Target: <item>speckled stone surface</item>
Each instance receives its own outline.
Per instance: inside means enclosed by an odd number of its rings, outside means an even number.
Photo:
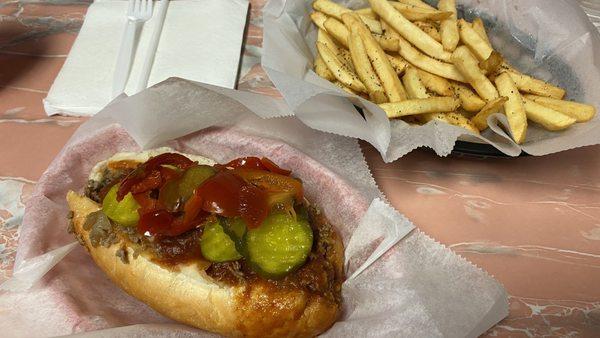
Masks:
[[[478,159],[462,157],[438,158],[430,151],[418,150],[391,164],[384,164],[373,147],[362,145],[376,180],[393,205],[426,233],[489,272],[505,286],[510,295],[510,316],[486,333],[489,337],[576,336],[600,336],[600,146],[589,147],[539,158],[497,159]],[[68,117],[46,117],[41,102],[61,67],[82,23],[90,1],[64,0],[38,1],[0,1],[0,283],[11,275],[24,205],[38,178],[70,136],[85,119]],[[279,95],[260,67],[262,37],[261,10],[266,0],[251,0],[250,24],[247,33],[239,89],[275,96]]]

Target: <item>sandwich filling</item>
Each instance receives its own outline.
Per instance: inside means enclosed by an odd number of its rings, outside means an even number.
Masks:
[[[102,209],[89,215],[84,226],[92,246],[122,245],[116,254],[125,264],[141,254],[168,269],[177,269],[180,264],[195,264],[216,283],[233,286],[245,286],[260,285],[282,290],[287,288],[304,290],[309,294],[322,297],[335,304],[340,304],[343,277],[342,244],[336,232],[322,215],[304,199],[301,180],[293,177],[291,171],[283,169],[268,159],[251,157],[237,159],[225,164],[214,164],[172,152],[167,152],[139,160],[130,156],[121,159],[113,157],[96,170],[85,188],[85,196],[102,205]]]

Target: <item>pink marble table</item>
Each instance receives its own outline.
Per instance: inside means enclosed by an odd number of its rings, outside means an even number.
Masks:
[[[501,159],[487,160],[454,157],[440,158],[425,150],[416,151],[392,164],[384,164],[372,147],[365,145],[364,151],[377,182],[396,208],[406,215],[425,232],[490,273],[502,283],[510,294],[510,315],[487,332],[486,336],[520,337],[543,336],[600,336],[600,146],[583,148],[540,158]],[[41,174],[69,137],[85,119],[68,117],[46,117],[41,103],[63,63],[82,23],[89,1],[65,0],[38,1],[0,0],[0,282],[11,276],[24,204]],[[278,95],[259,65],[262,37],[261,10],[265,0],[254,0],[250,21],[239,89],[274,95]]]

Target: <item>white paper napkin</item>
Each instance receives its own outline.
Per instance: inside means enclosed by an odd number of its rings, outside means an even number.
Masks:
[[[174,76],[233,89],[236,84],[244,32],[249,4],[247,0],[179,0],[170,2],[151,74],[149,80],[149,86]],[[48,115],[59,114],[82,116],[88,116],[96,113],[112,100],[111,96],[114,68],[126,23],[127,1],[119,0],[97,0],[89,7],[84,23],[67,59],[44,101],[45,110]],[[134,60],[125,92],[130,95],[139,78],[148,43],[158,16],[154,15],[142,28]]]

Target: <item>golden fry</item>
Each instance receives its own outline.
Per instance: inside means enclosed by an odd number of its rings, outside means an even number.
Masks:
[[[577,122],[586,122],[590,120],[595,116],[596,112],[596,108],[591,105],[575,102],[555,99],[541,96],[533,95],[525,95],[524,97],[529,100],[557,111],[569,116],[575,118]]]
[[[401,57],[397,55],[391,55],[387,54],[388,59],[393,68],[398,75],[403,74],[406,69],[407,69],[408,65],[408,63]]]
[[[440,29],[441,41],[443,46],[445,50],[451,52],[455,50],[457,46],[460,39],[457,20],[457,13],[455,0],[440,0],[438,3],[438,9],[441,11],[445,11],[453,13],[450,17],[440,22]]]
[[[522,97],[515,84],[507,73],[503,73],[496,77],[495,82],[500,95],[509,98],[504,104],[504,108],[514,140],[518,145],[525,142],[527,126],[527,117]]]
[[[478,65],[478,62],[471,53],[468,48],[464,46],[460,46],[454,51],[452,60],[457,69],[458,69],[476,91],[484,100],[489,101],[496,99],[499,95],[497,90],[487,77],[482,72]]]
[[[429,96],[426,89],[421,80],[417,69],[413,67],[409,67],[405,72],[404,77],[403,75],[402,81],[406,90],[409,99],[421,99],[428,98]]]
[[[565,90],[561,88],[548,83],[541,80],[536,79],[532,77],[515,71],[510,70],[506,73],[508,73],[517,86],[518,89],[523,92],[543,96],[550,97],[556,99],[562,99],[565,95]]]
[[[406,93],[395,71],[389,61],[386,54],[370,33],[362,26],[356,23],[353,27],[359,34],[364,44],[368,56],[374,69],[381,81],[389,102],[397,102],[407,99]]]
[[[345,25],[345,24],[336,19],[332,17],[330,17],[323,23],[328,33],[345,48],[348,49],[348,39],[350,34],[349,30]],[[385,39],[382,35],[376,34],[372,35],[381,46],[385,50],[395,52],[398,50],[398,41],[393,39]]]
[[[468,87],[462,84],[456,83],[452,84],[454,91],[455,95],[457,95],[461,101],[461,105],[463,109],[469,112],[478,112],[485,106],[486,102],[482,99]]]
[[[378,41],[384,50],[389,51],[398,52],[398,46],[399,34],[383,20],[381,20],[381,24],[383,32],[381,39],[387,41]]]
[[[382,48],[386,51],[392,52],[396,52],[398,51],[399,39],[394,37],[385,36],[385,35],[372,34],[375,39]]]
[[[487,118],[491,115],[499,112],[508,99],[509,98],[503,97],[499,97],[496,99],[488,102],[484,106],[475,116],[471,118],[471,121],[478,130],[482,131],[488,128]]]
[[[355,29],[353,29],[350,38],[349,42],[352,59],[357,74],[367,89],[371,101],[378,103],[389,102],[380,81],[378,77],[373,69],[368,57],[366,50],[359,34]]]
[[[349,31],[343,23],[333,17],[329,17],[324,23],[327,32],[340,44],[345,48],[348,49],[348,43]]]
[[[354,67],[352,63],[351,57],[348,51],[344,49],[339,47],[333,40],[330,34],[326,30],[319,29],[317,37],[317,42],[320,42],[326,45],[337,57],[348,69],[354,71]]]
[[[401,102],[380,104],[379,106],[384,110],[389,118],[397,118],[405,116],[430,113],[449,112],[455,111],[460,106],[460,102],[458,99],[450,97],[429,97],[429,98],[405,100]]]
[[[439,113],[435,112],[433,113],[426,113],[412,116],[422,123],[426,123],[433,120],[437,120],[464,128],[478,134],[478,131],[472,123],[466,118],[456,112]],[[424,72],[409,66],[403,79],[407,92],[412,99],[424,99],[430,97],[422,81]]]
[[[497,51],[493,51],[488,59],[479,62],[479,66],[482,70],[484,74],[489,76],[494,75],[500,71],[504,62],[503,58]]]
[[[313,22],[318,27],[321,29],[326,30],[324,23],[327,19],[327,15],[321,12],[315,11],[310,14],[310,17]]]
[[[416,49],[407,41],[401,37],[399,40],[399,54],[411,64],[430,73],[449,79],[461,82],[468,82],[453,64],[445,63],[429,57],[420,52]]]
[[[327,0],[317,0],[313,2],[312,6],[314,10],[322,12],[339,20],[341,20],[341,15],[344,13],[351,12],[351,10],[337,3]]]
[[[354,11],[354,12],[364,17],[368,17],[374,19],[378,19],[378,17],[376,13],[372,11],[373,10],[369,7],[364,8],[355,10]]]
[[[319,29],[317,36],[317,42],[320,42],[326,45],[330,50],[336,54],[336,55],[340,53],[339,51],[339,47],[337,45],[333,40],[330,34],[325,30]]]
[[[412,43],[418,48],[430,56],[443,60],[447,60],[450,58],[450,54],[444,50],[441,44],[432,38],[408,20],[389,3],[385,0],[369,0],[373,10],[384,20],[391,26],[403,37]]]
[[[474,54],[477,58],[481,61],[485,60],[489,58],[493,51],[491,47],[473,28],[469,23],[462,19],[459,19],[458,23],[460,35],[460,39]]]
[[[433,9],[426,9],[405,4],[397,2],[390,2],[391,5],[398,11],[407,19],[411,21],[428,20],[434,21],[438,21],[443,20],[448,18],[453,14],[450,12],[446,12],[440,11]]]
[[[567,128],[576,122],[576,119],[567,115],[550,108],[544,106],[526,98],[524,100],[524,105],[526,113],[528,119],[541,125],[547,130],[554,131],[562,130]]]
[[[339,81],[350,88],[356,91],[361,92],[366,92],[366,89],[363,83],[359,80],[357,75],[353,74],[351,70],[347,68],[325,44],[317,42],[317,48],[323,60],[328,68]]]
[[[477,17],[472,23],[472,27],[489,46],[492,47],[492,45],[490,41],[486,31],[485,26],[481,18]]]
[[[431,10],[435,10],[435,8],[427,4],[420,0],[398,0],[399,3],[403,3],[403,4],[425,9]]]
[[[427,118],[427,120],[439,120],[447,123],[453,125],[461,127],[470,131],[476,134],[479,134],[479,131],[470,120],[461,114],[457,112],[450,112],[446,113],[436,113],[420,115],[418,116],[423,116]]]
[[[321,77],[329,81],[334,81],[335,77],[327,67],[325,63],[319,54],[318,54],[315,60],[315,66],[314,64],[315,73]]]
[[[322,12],[339,20],[341,20],[344,13],[353,13],[353,11],[343,6],[331,1],[327,0],[316,0],[313,4],[313,8],[317,11]],[[360,16],[360,18],[367,26],[371,31],[378,34],[382,34],[381,26],[378,20],[367,17]]]
[[[436,27],[430,23],[429,22],[419,21],[415,21],[414,24],[426,33],[435,40],[439,42],[441,42],[441,37],[440,33]]]
[[[437,94],[441,96],[453,96],[454,92],[451,85],[449,81],[444,78],[428,72],[423,70],[419,70],[419,75],[422,82],[426,88],[432,92]]]
[[[398,33],[390,26],[383,20],[380,20],[383,31],[383,36],[388,38],[391,39],[398,39],[399,37],[399,33]]]

